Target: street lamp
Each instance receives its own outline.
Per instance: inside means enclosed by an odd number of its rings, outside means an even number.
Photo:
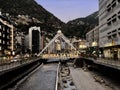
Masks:
[[[13,57],[15,54],[15,52],[13,50],[12,53]]]

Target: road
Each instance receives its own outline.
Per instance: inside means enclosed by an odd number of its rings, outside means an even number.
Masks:
[[[70,67],[70,69],[71,75],[75,84],[77,88],[77,90],[113,90],[110,88],[105,86],[100,84],[101,83],[95,82],[95,81],[92,75],[88,72],[83,71],[81,68],[76,68]]]
[[[57,64],[47,64],[45,65],[44,65],[40,68],[28,78],[23,82],[19,85],[17,87],[15,90],[55,90],[55,85],[56,81],[55,83],[56,79],[57,69]],[[14,90],[13,88],[12,90]]]

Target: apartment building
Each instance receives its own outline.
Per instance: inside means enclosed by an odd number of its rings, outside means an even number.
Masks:
[[[88,47],[98,46],[99,40],[99,27],[97,26],[91,30],[90,31],[86,33],[86,39],[88,43]]]
[[[98,51],[99,45],[98,47],[99,43],[99,26],[94,27],[93,29],[86,33],[86,39],[88,50],[87,48],[87,53],[91,55],[93,55],[93,54],[98,56]]]
[[[12,55],[12,54],[14,50],[14,27],[10,20],[9,20],[5,17],[1,15],[3,14],[0,14],[0,56]]]
[[[99,0],[99,47],[102,49],[104,57],[109,58],[120,59],[120,0]]]
[[[16,41],[15,44],[16,44],[16,49],[15,52],[16,54],[24,54],[26,52],[25,43],[24,42],[25,42],[25,36],[26,36],[23,32],[16,32],[16,35],[15,35],[15,40]],[[26,41],[27,44],[28,42]],[[29,40],[27,39],[27,40]]]

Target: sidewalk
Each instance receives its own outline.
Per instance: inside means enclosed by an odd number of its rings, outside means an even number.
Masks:
[[[96,59],[89,57],[85,57],[85,59],[87,59],[91,60],[95,63],[100,64],[111,67],[117,69],[119,69],[120,71],[120,60],[107,59],[103,58],[96,58]],[[83,56],[83,58],[84,58],[84,57]]]
[[[79,68],[73,69],[75,68],[71,67],[70,68],[71,75],[75,84],[77,88],[77,90],[112,90],[110,88],[102,86],[102,85],[96,82],[95,81],[91,74],[88,72],[86,72]]]

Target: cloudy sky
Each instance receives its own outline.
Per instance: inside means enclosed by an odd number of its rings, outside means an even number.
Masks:
[[[85,17],[98,10],[98,0],[36,0],[36,2],[37,2],[46,9],[57,17],[64,22],[68,22],[70,20],[77,19],[75,18]]]

